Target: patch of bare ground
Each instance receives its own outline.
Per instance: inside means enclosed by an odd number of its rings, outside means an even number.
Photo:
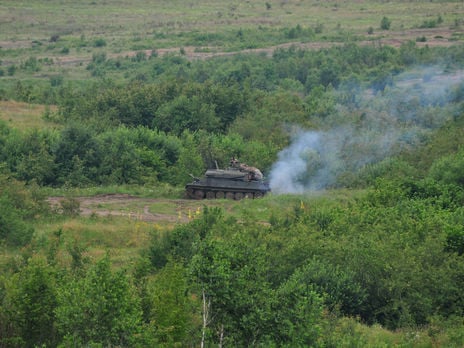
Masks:
[[[31,48],[32,46],[32,41],[28,40],[22,40],[20,41],[0,41],[0,48],[5,49],[16,49]]]
[[[168,223],[183,222],[189,222],[189,216],[185,211],[189,201],[185,200],[159,199],[142,198],[136,197],[126,194],[107,194],[90,197],[78,197],[74,198],[79,202],[79,215],[88,217],[93,216],[104,217],[113,216],[126,217],[130,219],[148,222],[164,222]],[[61,197],[49,197],[47,200],[53,210],[60,212],[62,208],[62,202],[68,198],[60,196]],[[150,211],[150,207],[156,203],[164,203],[173,207],[172,213],[161,213]]]

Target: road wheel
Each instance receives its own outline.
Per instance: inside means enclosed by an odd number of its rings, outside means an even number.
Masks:
[[[193,194],[195,194],[195,198],[199,200],[204,198],[204,192],[202,190],[198,190]]]
[[[214,199],[215,197],[215,193],[212,191],[208,191],[206,194],[206,198],[209,199]]]
[[[253,199],[254,197],[253,193],[252,192],[248,192],[244,194],[244,198],[249,199]]]
[[[194,189],[192,188],[188,188],[186,191],[187,196],[188,198],[192,198],[196,197],[194,195]]]
[[[234,192],[227,192],[225,196],[227,200],[228,199],[229,199],[233,200],[235,197]]]
[[[224,193],[223,191],[220,191],[216,192],[216,198],[219,199],[223,199],[224,197]]]
[[[242,192],[238,192],[236,193],[235,194],[235,200],[240,200],[244,198],[244,194]]]
[[[263,196],[264,195],[260,192],[255,192],[254,197],[255,198],[262,198]]]

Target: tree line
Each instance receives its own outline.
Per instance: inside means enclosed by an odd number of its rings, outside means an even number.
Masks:
[[[439,114],[443,119],[457,117],[463,96],[461,87],[449,90],[438,100],[427,102],[427,91],[413,97],[391,91],[395,76],[415,64],[439,64],[452,72],[454,64],[459,64],[459,47],[440,49],[418,48],[408,43],[400,48],[348,45],[317,51],[306,51],[294,48],[277,50],[271,59],[257,55],[220,58],[208,61],[189,62],[183,57],[166,57],[135,63],[131,59],[127,64],[136,64],[132,69],[153,68],[151,79],[122,82],[107,78],[81,86],[71,81],[51,88],[47,94],[57,106],[57,111],[47,110],[43,117],[61,124],[59,128],[21,132],[10,128],[5,124],[0,124],[0,160],[16,178],[27,182],[36,181],[39,185],[62,186],[78,186],[132,183],[142,184],[158,182],[181,185],[188,181],[188,173],[199,175],[216,161],[222,166],[233,155],[268,172],[279,151],[289,144],[294,134],[293,128],[314,129],[326,129],[378,119],[382,113],[393,114],[400,121],[403,128],[425,115],[430,127],[437,123]],[[18,81],[18,87],[12,96],[18,99],[46,102],[44,96],[22,99],[22,91],[29,90],[28,95],[37,95],[33,89],[48,90],[39,84],[35,87],[26,87],[24,82]],[[381,97],[362,101],[361,97],[366,89]],[[122,68],[110,64],[113,60],[103,60],[110,73]],[[420,77],[427,79],[427,71]]]

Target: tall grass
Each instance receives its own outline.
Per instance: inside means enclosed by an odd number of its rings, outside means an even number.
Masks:
[[[22,102],[10,101],[4,101],[0,100],[0,120],[4,121],[10,127],[22,130],[31,129],[37,129],[49,127],[56,127],[57,125],[45,119],[44,114],[53,112],[55,108],[47,106],[30,104]]]
[[[413,2],[391,1],[385,2],[374,1],[350,2],[338,0],[329,2],[321,1],[292,1],[271,0],[266,2],[213,0],[173,1],[154,2],[147,0],[137,0],[77,2],[68,0],[29,1],[23,0],[4,0],[1,5],[2,27],[0,34],[0,58],[3,62],[0,67],[14,64],[19,67],[31,58],[51,63],[39,66],[40,72],[28,71],[36,77],[66,71],[73,71],[96,52],[104,51],[109,55],[134,50],[192,46],[199,47],[213,47],[218,50],[229,51],[271,46],[286,42],[305,41],[338,41],[385,38],[399,31],[403,39],[407,38],[407,30],[423,27],[423,23],[434,23],[433,29],[456,29],[462,14],[455,1],[417,1]],[[391,23],[390,30],[380,30],[381,21],[385,16]],[[80,78],[89,78],[82,74],[86,64],[80,68]],[[414,40],[416,33],[409,38]]]

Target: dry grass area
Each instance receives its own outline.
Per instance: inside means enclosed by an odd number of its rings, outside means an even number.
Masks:
[[[331,1],[309,0],[269,0],[261,2],[246,0],[178,0],[155,2],[148,0],[73,1],[69,0],[2,0],[0,4],[0,71],[6,79],[0,83],[10,89],[9,78],[21,79],[48,80],[56,75],[68,80],[87,80],[93,78],[86,68],[96,55],[103,55],[107,59],[122,57],[132,57],[144,52],[148,57],[154,52],[160,56],[168,54],[180,54],[191,60],[245,53],[256,53],[270,55],[278,48],[294,45],[307,49],[319,49],[352,41],[362,44],[399,46],[410,41],[415,41],[417,46],[449,46],[464,43],[464,5],[455,1],[440,1],[420,0],[416,1],[338,0]],[[3,111],[0,118],[12,123],[21,122],[21,117]],[[381,30],[382,17],[387,17],[391,22],[390,30]],[[306,34],[296,37],[288,36],[288,31],[302,29]],[[38,70],[26,64],[30,58],[37,59]],[[16,67],[16,72],[10,77],[9,67]],[[243,39],[238,39],[239,33],[243,34]]]
[[[123,266],[137,258],[140,252],[148,247],[153,234],[161,234],[171,230],[180,224],[184,224],[201,217],[205,206],[222,208],[227,215],[234,215],[239,218],[244,205],[250,206],[253,202],[242,202],[226,200],[219,200],[203,201],[180,199],[164,199],[142,198],[126,194],[106,194],[102,195],[75,198],[79,203],[79,216],[66,216],[64,220],[59,218],[50,222],[44,221],[36,226],[36,239],[40,239],[40,236],[50,236],[54,231],[61,230],[64,243],[68,245],[76,243],[85,249],[85,256],[96,260],[109,250],[115,267]],[[53,211],[60,213],[61,202],[67,198],[54,196],[47,199]],[[67,255],[63,250],[63,259]]]
[[[0,6],[0,20],[4,24],[0,40],[11,42],[11,47],[25,47],[19,42],[38,39],[56,34],[64,36],[104,36],[112,40],[139,39],[163,31],[175,34],[196,31],[210,32],[226,30],[232,28],[252,28],[257,26],[274,28],[285,27],[292,27],[296,25],[309,26],[321,23],[329,30],[345,28],[356,33],[365,33],[368,27],[378,28],[382,17],[386,16],[392,19],[392,30],[409,29],[419,26],[423,20],[439,15],[443,17],[444,23],[453,23],[455,19],[463,18],[464,8],[460,2],[452,1],[374,1],[362,0],[352,1],[336,0],[330,1],[308,0],[270,0],[261,2],[236,0],[195,0],[187,1],[177,0],[157,2],[146,0],[125,0],[90,1],[50,0],[46,1],[4,0]]]
[[[78,48],[82,41],[92,42],[95,38],[105,38],[107,54],[129,52],[133,46],[150,46],[154,49],[169,49],[189,46],[188,42],[194,34],[204,35],[208,44],[207,36],[242,30],[263,30],[271,33],[298,25],[304,28],[321,27],[322,37],[317,41],[327,41],[324,37],[336,36],[348,32],[360,38],[390,40],[412,40],[424,36],[430,40],[439,37],[450,44],[463,39],[464,9],[461,3],[454,1],[365,1],[271,0],[261,2],[234,0],[193,0],[189,1],[175,0],[154,3],[148,0],[108,0],[103,2],[91,1],[50,0],[46,1],[5,0],[0,3],[0,21],[2,28],[0,35],[0,46],[6,50],[25,50],[30,54],[46,48],[46,56],[72,60],[71,55],[83,60],[82,55],[92,56],[92,47]],[[63,42],[69,47],[78,47],[70,53],[70,57],[65,57],[53,48]],[[380,30],[380,21],[385,16],[391,20],[391,30]],[[442,19],[431,32],[423,25],[435,20]],[[17,51],[11,58],[17,57]],[[369,29],[374,31],[369,35]]]
[[[45,120],[43,116],[48,109],[51,112],[55,111],[55,107],[48,107],[41,105],[31,104],[22,102],[12,101],[13,100],[8,101],[0,100],[0,120],[5,121],[10,127],[22,130],[31,129],[38,129],[48,127],[53,127],[57,125]]]

